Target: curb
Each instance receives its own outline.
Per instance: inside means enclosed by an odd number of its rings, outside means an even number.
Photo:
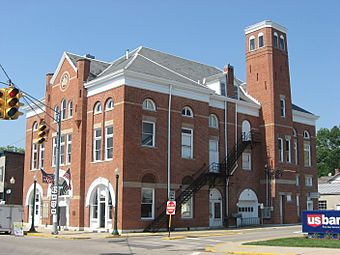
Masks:
[[[229,254],[246,255],[298,255],[294,253],[283,253],[285,254],[280,253],[276,253],[260,252],[255,252],[239,251],[224,251],[224,252]]]

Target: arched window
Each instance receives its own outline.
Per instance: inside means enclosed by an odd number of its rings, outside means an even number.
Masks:
[[[303,138],[306,139],[310,139],[310,135],[308,131],[304,130],[303,134]]]
[[[255,50],[255,36],[251,35],[253,36],[250,36],[249,41],[249,49],[250,51]]]
[[[97,114],[102,112],[102,107],[100,102],[97,102],[94,107],[94,114]]]
[[[58,116],[59,112],[59,108],[60,107],[56,106],[54,108],[54,120],[56,123]]]
[[[295,128],[293,128],[293,136],[296,137],[297,137],[297,132]]]
[[[61,103],[61,118],[62,120],[66,119],[66,101],[64,98]]]
[[[209,117],[209,127],[214,128],[218,128],[218,119],[216,115],[214,114],[210,114]]]
[[[149,99],[145,99],[143,102],[143,106],[142,106],[144,110],[155,111],[156,111],[156,107],[154,102],[152,101],[154,100]]]
[[[70,119],[73,115],[73,103],[71,99],[68,104],[68,116]]]
[[[248,120],[244,120],[242,123],[242,139],[243,141],[247,141],[251,140],[251,126],[249,121]]]
[[[275,31],[273,37],[273,46],[276,48],[278,48],[278,35]]]
[[[38,130],[38,123],[35,121],[33,124],[33,129],[32,127],[33,131],[33,132]]]
[[[109,98],[106,102],[105,106],[105,110],[108,111],[113,109],[114,107],[114,102],[112,98]]]
[[[284,37],[282,34],[280,37],[280,49],[285,50],[285,46]]]
[[[191,108],[187,106],[185,106],[182,110],[182,116],[189,117],[193,117],[193,112]]]
[[[259,48],[260,48],[264,46],[263,33],[262,32],[258,34],[258,44]]]

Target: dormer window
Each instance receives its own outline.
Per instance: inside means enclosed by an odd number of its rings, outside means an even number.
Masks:
[[[275,31],[273,38],[273,46],[276,48],[278,48],[278,35]]]
[[[191,108],[187,106],[183,108],[182,111],[182,116],[189,117],[193,117],[193,113]]]
[[[264,45],[263,33],[259,33],[258,38],[258,42],[259,48],[263,47]]]
[[[282,34],[280,37],[280,49],[285,50],[285,46],[284,37]]]
[[[249,39],[249,47],[250,51],[255,50],[255,37],[253,36],[252,35]]]

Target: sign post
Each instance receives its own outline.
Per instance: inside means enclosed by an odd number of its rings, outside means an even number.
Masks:
[[[166,214],[169,215],[169,231],[168,236],[170,239],[171,225],[171,220],[172,215],[175,215],[176,209],[176,201],[167,201],[167,203]]]

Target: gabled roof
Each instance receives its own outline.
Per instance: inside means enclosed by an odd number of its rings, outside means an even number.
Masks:
[[[110,66],[110,64],[106,62],[90,58],[89,58],[85,56],[80,56],[72,53],[66,52],[66,54],[70,59],[75,67],[77,66],[77,61],[80,59],[87,59],[91,61],[90,68],[90,70],[89,81],[94,79],[108,67]]]
[[[223,73],[220,69],[193,61],[185,59],[166,53],[165,53],[152,49],[141,46],[129,53],[127,60],[124,56],[115,61],[97,77],[102,77],[110,74],[122,69],[130,70],[136,72],[166,79],[188,83],[200,86],[198,81],[202,82],[205,77],[207,77],[218,74]]]

